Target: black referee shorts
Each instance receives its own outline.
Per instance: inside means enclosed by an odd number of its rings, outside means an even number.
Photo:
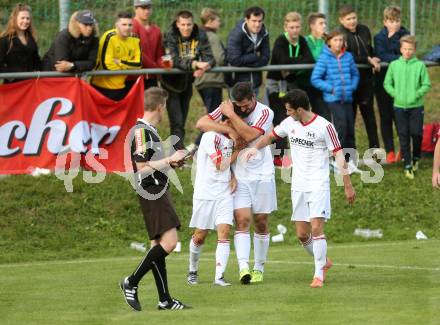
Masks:
[[[172,201],[171,195],[168,189],[160,197],[155,200],[148,200],[138,195],[142,212],[144,217],[144,221],[147,229],[150,240],[157,240],[167,231],[173,228],[179,229],[181,225]],[[153,186],[145,188],[148,193],[157,194],[163,190],[163,187]]]

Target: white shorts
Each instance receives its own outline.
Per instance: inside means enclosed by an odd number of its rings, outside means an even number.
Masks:
[[[233,225],[233,201],[232,196],[230,196],[217,200],[209,200],[193,199],[193,212],[190,223],[189,228],[207,229],[216,229],[216,226],[220,224],[226,224]]]
[[[310,219],[315,218],[325,218],[326,220],[330,219],[331,213],[330,194],[330,190],[325,190],[321,191],[304,192],[296,191],[292,191],[292,216],[291,221],[301,221],[310,222]]]
[[[275,179],[273,178],[269,180],[255,180],[247,182],[238,182],[236,191],[234,194],[234,209],[247,208],[251,208],[253,214],[270,214],[272,211],[277,210],[277,201]]]

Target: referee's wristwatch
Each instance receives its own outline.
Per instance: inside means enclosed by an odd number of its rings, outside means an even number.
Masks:
[[[74,62],[71,62],[70,65],[70,70],[69,68],[70,71],[75,69],[76,67]]]

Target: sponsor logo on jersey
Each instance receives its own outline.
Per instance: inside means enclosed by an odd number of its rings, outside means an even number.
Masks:
[[[306,136],[308,139],[313,140],[314,140],[316,136],[314,132],[312,131],[307,131]]]
[[[297,137],[290,137],[289,139],[291,144],[294,145],[298,145],[304,147],[313,148],[314,146],[314,142],[309,140],[302,139]]]

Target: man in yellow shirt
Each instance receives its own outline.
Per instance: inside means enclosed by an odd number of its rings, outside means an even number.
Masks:
[[[96,70],[118,70],[141,69],[141,52],[139,39],[131,36],[132,28],[132,14],[129,12],[118,13],[114,29],[105,32],[100,40],[96,66]],[[126,75],[117,75],[113,76],[93,76],[90,84],[105,96],[116,101],[122,100],[126,95],[128,91],[125,86]]]

